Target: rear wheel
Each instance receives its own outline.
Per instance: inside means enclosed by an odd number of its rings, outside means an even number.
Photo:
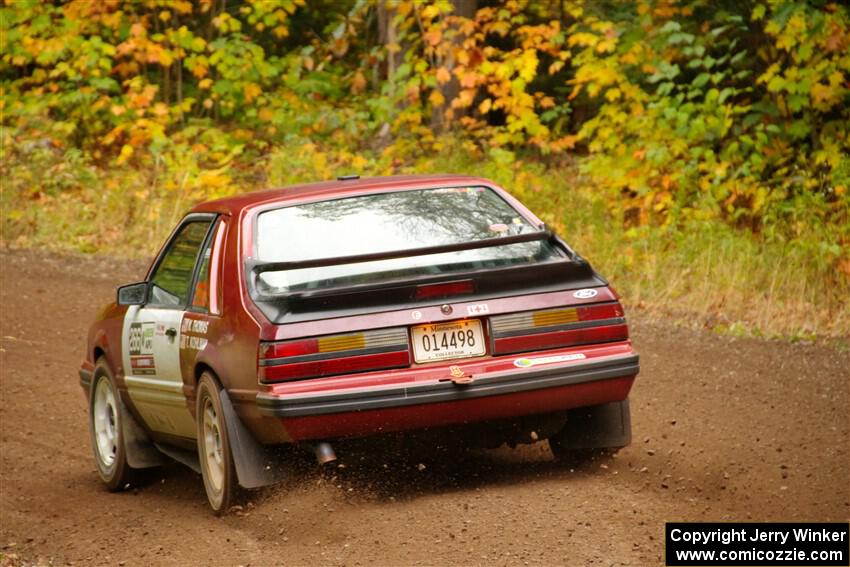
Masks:
[[[209,372],[205,372],[198,383],[196,409],[196,419],[199,457],[206,494],[210,505],[214,512],[219,515],[227,511],[231,505],[235,504],[240,492],[220,397],[220,387],[217,381]]]
[[[551,450],[556,459],[565,461],[584,460],[597,454],[611,453],[631,443],[631,425],[629,403],[627,398],[625,401],[572,409],[568,411],[566,424],[561,430],[548,439]]]
[[[125,411],[118,394],[112,374],[105,360],[101,358],[96,363],[90,391],[89,407],[91,440],[99,476],[110,491],[117,491],[126,487],[133,479],[134,470],[128,464],[122,429]]]

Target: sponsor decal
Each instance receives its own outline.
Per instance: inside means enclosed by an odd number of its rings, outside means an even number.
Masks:
[[[585,355],[581,353],[575,353],[577,354],[559,355],[545,357],[525,358],[521,358],[514,360],[513,365],[519,368],[525,368],[540,365],[586,359]]]
[[[467,306],[467,311],[469,315],[481,315],[489,313],[489,309],[488,304],[476,304]]]
[[[204,320],[196,319],[184,318],[181,327],[181,332],[186,333],[206,334],[208,329],[208,321]]]
[[[207,320],[193,319],[187,317],[182,320],[181,326],[180,349],[202,350],[207,346],[208,340],[205,336],[208,330],[209,323]]]
[[[582,289],[573,293],[573,297],[580,299],[585,299],[592,298],[596,296],[598,292],[594,289]]]
[[[137,322],[130,325],[128,340],[128,349],[131,368],[134,375],[152,375],[156,373],[155,362],[153,354],[153,340],[156,330],[156,324],[153,322]]]

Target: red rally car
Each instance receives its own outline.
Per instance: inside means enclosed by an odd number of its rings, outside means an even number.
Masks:
[[[137,470],[162,464],[166,454],[201,471],[210,505],[217,512],[227,510],[240,490],[274,483],[281,468],[273,463],[275,445],[300,442],[312,443],[320,460],[334,459],[331,440],[413,430],[472,432],[470,437],[515,443],[547,438],[556,459],[571,450],[625,446],[631,439],[628,393],[640,368],[617,295],[583,259],[512,196],[487,179],[448,175],[360,179],[356,177],[242,195],[197,205],[174,230],[151,265],[144,281],[119,287],[116,302],[106,307],[91,327],[79,379],[89,402],[91,437],[99,475],[112,491],[124,488]]]

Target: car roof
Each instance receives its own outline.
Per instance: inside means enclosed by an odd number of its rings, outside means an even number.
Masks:
[[[192,208],[192,212],[213,212],[237,215],[248,209],[279,203],[283,205],[302,202],[353,196],[388,190],[410,190],[445,185],[478,184],[493,185],[491,181],[480,177],[450,174],[437,174],[435,175],[418,175],[375,177],[337,180],[295,185],[281,188],[274,188],[240,194],[225,198],[201,203]]]

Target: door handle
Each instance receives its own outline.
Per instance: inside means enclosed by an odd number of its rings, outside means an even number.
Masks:
[[[170,328],[165,331],[165,334],[169,339],[174,340],[176,336],[177,332],[175,328]]]

